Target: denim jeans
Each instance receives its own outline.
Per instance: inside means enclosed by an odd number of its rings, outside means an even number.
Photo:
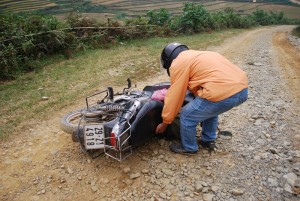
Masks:
[[[239,105],[247,100],[248,94],[248,89],[245,89],[230,97],[218,102],[212,102],[202,98],[197,97],[182,108],[180,114],[180,131],[181,141],[184,149],[188,151],[198,151],[198,146],[196,138],[196,126],[202,121],[202,140],[207,141],[216,140],[216,132],[218,124],[218,115],[223,113]]]

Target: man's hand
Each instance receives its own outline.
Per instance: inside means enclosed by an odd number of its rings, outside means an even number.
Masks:
[[[162,123],[161,123],[157,126],[156,131],[157,135],[158,133],[162,133],[165,132],[166,128],[167,129],[168,124]]]

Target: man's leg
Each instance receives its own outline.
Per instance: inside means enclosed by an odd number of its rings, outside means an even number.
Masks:
[[[198,150],[198,146],[196,138],[196,128],[199,123],[211,117],[211,114],[207,113],[205,109],[207,105],[207,101],[199,97],[196,97],[195,99],[186,105],[181,109],[180,116],[180,133],[182,145],[185,150],[190,151],[196,151]]]
[[[188,151],[198,151],[198,146],[196,138],[196,126],[200,123],[198,122],[203,122],[203,126],[202,131],[203,136],[202,141],[211,141],[216,139],[216,131],[218,123],[218,115],[223,113],[239,105],[247,100],[248,93],[248,89],[245,89],[240,92],[224,100],[217,102],[213,102],[197,97],[192,101],[182,108],[180,114],[180,132],[182,144],[183,148]]]
[[[217,137],[216,132],[218,124],[218,116],[217,116],[204,120],[202,123],[202,138],[201,136],[202,141],[214,141],[216,138]]]

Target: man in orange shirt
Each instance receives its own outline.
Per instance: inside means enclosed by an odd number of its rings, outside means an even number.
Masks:
[[[248,80],[245,72],[218,53],[214,52],[189,50],[187,46],[177,43],[171,43],[164,48],[161,55],[161,65],[166,69],[171,80],[171,85],[166,95],[164,102],[164,107],[162,113],[163,122],[158,125],[156,129],[156,133],[163,133],[167,127],[174,119],[180,111],[180,128],[181,144],[171,144],[170,150],[176,153],[191,154],[195,154],[198,150],[198,146],[196,138],[196,126],[202,121],[202,136],[200,141],[201,147],[213,149],[215,145],[216,133],[218,122],[218,115],[223,113],[239,105],[247,100],[248,94]],[[189,90],[197,97],[182,108],[181,108],[186,94],[186,90]]]

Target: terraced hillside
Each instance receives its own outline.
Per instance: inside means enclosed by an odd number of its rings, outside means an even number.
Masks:
[[[125,16],[134,16],[143,14],[147,11],[162,8],[167,8],[171,12],[175,14],[179,14],[182,10],[184,2],[192,2],[188,0],[166,0],[162,1],[158,0],[92,0],[92,3],[97,4],[106,5],[107,9],[113,12],[118,13],[122,12]],[[300,19],[300,7],[289,5],[277,4],[269,3],[266,1],[263,3],[251,3],[247,0],[235,1],[218,1],[202,0],[194,1],[193,2],[201,4],[208,10],[212,12],[217,12],[229,7],[237,11],[241,14],[249,14],[258,9],[272,10],[277,11],[284,11],[287,17]]]
[[[165,1],[157,0],[1,0],[0,7],[0,12],[15,12],[33,10],[38,10],[44,13],[59,14],[64,14],[74,10],[94,16],[104,15],[111,17],[116,17],[125,16],[130,17],[144,14],[148,11],[163,8],[167,8],[172,14],[177,14],[182,13],[183,3],[188,2],[193,2],[201,4],[208,10],[212,12],[217,12],[229,7],[232,8],[243,15],[249,14],[257,9],[271,10],[276,11],[283,11],[287,17],[292,18],[300,19],[300,7],[296,4],[292,5],[288,0],[262,0],[258,3],[248,2],[251,0],[225,0],[221,1],[209,0],[163,0]]]
[[[1,0],[0,5],[0,12],[16,12],[34,10],[39,10],[47,8],[55,7],[58,5],[48,0]]]
[[[0,3],[0,13],[10,12],[31,11],[37,11],[37,10],[43,13],[55,14],[66,13],[76,10],[76,11],[85,12],[102,12],[104,7],[100,4],[94,4],[89,0],[1,0]]]

